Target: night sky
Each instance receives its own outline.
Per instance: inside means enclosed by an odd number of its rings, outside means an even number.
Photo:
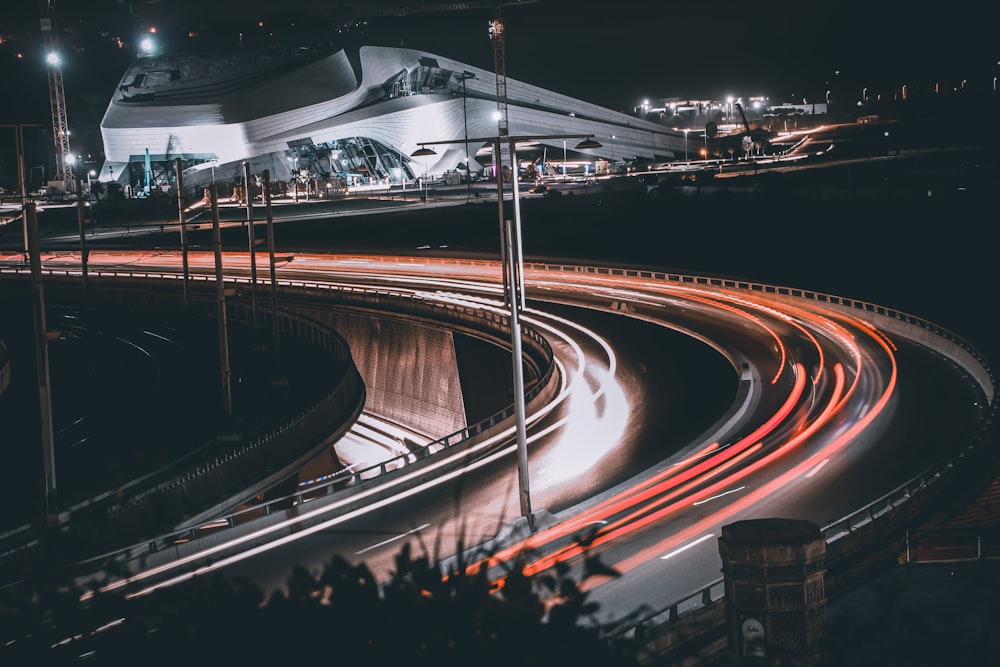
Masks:
[[[905,83],[912,90],[968,86],[983,90],[993,87],[1000,51],[989,3],[955,0],[927,10],[900,1],[819,3],[642,0],[541,0],[501,9],[507,28],[506,64],[508,76],[618,110],[630,111],[644,99],[767,95],[773,102],[821,101],[829,90],[835,101],[857,100],[862,93],[892,95]],[[493,49],[486,29],[495,7],[383,17],[377,13],[389,7],[441,5],[445,2],[388,0],[318,2],[314,0],[166,0],[128,3],[117,0],[55,1],[64,59],[64,85],[74,152],[101,153],[99,125],[112,90],[137,52],[138,34],[154,25],[167,52],[297,46],[304,44],[408,46],[447,56],[492,71]],[[6,102],[0,106],[0,124],[33,123],[51,126],[48,87],[39,24],[46,2],[17,0],[0,15],[0,80]],[[0,132],[0,151],[6,152],[7,132]],[[352,17],[367,23],[344,29]]]

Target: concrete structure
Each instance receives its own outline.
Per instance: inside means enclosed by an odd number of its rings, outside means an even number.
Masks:
[[[142,191],[171,186],[173,159],[183,160],[185,186],[196,190],[217,179],[239,178],[242,161],[250,161],[253,174],[268,169],[274,182],[296,180],[304,184],[401,184],[424,176],[443,177],[449,170],[476,175],[492,162],[492,146],[453,144],[446,150],[426,158],[411,158],[419,143],[498,134],[496,74],[445,57],[410,49],[366,46],[354,51],[324,52],[309,50],[225,56],[149,56],[140,58],[125,72],[101,122],[106,160],[99,177]],[[508,78],[506,86],[510,135],[592,134],[603,147],[578,151],[557,138],[524,150],[524,159],[562,162],[563,156],[593,162],[592,172],[609,163],[670,160],[684,157],[684,135],[651,122]]]
[[[750,664],[785,656],[806,656],[824,639],[826,598],[824,585],[826,542],[818,526],[808,521],[776,518],[739,521],[723,527],[719,545],[725,581],[725,598],[730,657],[734,664]]]

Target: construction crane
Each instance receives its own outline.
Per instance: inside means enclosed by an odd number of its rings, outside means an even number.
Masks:
[[[490,21],[489,30],[494,49],[494,63],[496,78],[496,85],[498,124],[498,133],[501,141],[509,135],[509,127],[507,93],[506,57],[505,50],[505,28],[503,20],[500,16],[501,7],[515,5],[532,4],[538,0],[515,0],[510,2],[503,2],[496,4],[495,18]],[[498,163],[498,168],[502,167],[504,163]],[[499,172],[496,177],[500,178]]]
[[[70,187],[73,182],[72,160],[69,141],[69,134],[57,31],[55,19],[55,0],[46,0],[45,14],[41,19],[41,29],[46,50],[46,57],[56,161],[54,175],[54,180],[62,183],[64,188]]]

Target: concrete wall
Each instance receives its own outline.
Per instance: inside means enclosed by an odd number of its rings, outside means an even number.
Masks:
[[[334,312],[316,312],[310,314],[338,332],[347,342],[367,390],[365,410],[393,421],[403,423],[432,437],[440,437],[467,427],[465,404],[452,332],[423,325],[410,319],[396,319],[386,314],[367,316],[354,313]]]

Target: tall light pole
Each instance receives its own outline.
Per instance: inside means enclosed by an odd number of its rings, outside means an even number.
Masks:
[[[23,131],[23,127],[43,127],[38,124],[6,124],[0,126],[15,129],[15,148],[16,154],[21,203],[21,212],[23,227],[23,254],[25,263],[27,263],[29,258],[29,237],[28,222],[24,207],[27,201],[27,181],[25,167],[25,153]]]
[[[250,168],[249,162],[243,161],[245,199],[248,230],[248,238],[251,272],[251,296],[252,318],[254,329],[257,330],[257,279],[255,226],[253,212],[253,200],[251,191]]]
[[[502,172],[497,173],[498,193],[498,210],[501,232],[501,260],[503,275],[505,305],[509,308],[512,352],[512,369],[514,388],[514,407],[518,470],[520,509],[532,533],[535,529],[530,500],[530,487],[528,471],[523,368],[520,321],[521,311],[525,308],[520,211],[518,204],[518,189],[516,143],[573,138],[585,139],[576,146],[577,150],[599,148],[601,144],[592,140],[593,134],[513,136],[498,133],[498,136],[472,139],[475,143],[493,143],[495,155],[499,157],[502,143],[507,142],[514,167],[512,184],[514,216],[513,222],[505,217],[503,206]],[[412,154],[416,156],[428,156],[436,153],[427,146],[434,145],[464,143],[462,138],[440,141],[418,142],[419,149]]]
[[[75,182],[77,197],[76,204],[80,245],[82,276],[83,298],[85,303],[87,301],[88,281],[88,250],[86,244],[85,234],[84,213],[84,206],[81,189],[82,191],[81,177],[78,171],[75,174]]]
[[[418,149],[411,154],[412,157],[421,157],[424,165],[424,176],[422,180],[422,191],[421,196],[424,203],[427,201],[427,166],[428,166],[426,158],[436,154],[434,150],[424,147]]]
[[[41,274],[40,245],[35,202],[31,201],[25,204],[23,214],[28,222],[30,265],[33,288],[33,309],[35,329],[37,375],[40,407],[44,485],[44,525],[52,525],[56,520],[57,496],[55,452],[55,434],[53,425],[48,346],[49,335],[45,315],[44,287]]]
[[[222,389],[223,409],[227,418],[232,417],[232,397],[227,318],[226,310],[224,277],[222,259],[222,250],[220,224],[216,187],[214,183],[210,190],[210,203],[212,215],[212,232],[215,261],[216,299],[217,306],[216,311],[219,336],[220,366]]]
[[[183,282],[183,291],[184,305],[189,306],[189,268],[188,245],[186,233],[186,219],[183,198],[183,189],[184,191],[181,158],[175,158],[175,174],[177,191],[178,209],[178,218],[181,248],[182,252]]]
[[[563,144],[563,150],[562,173],[562,180],[565,184],[566,180],[567,169],[566,167],[567,155],[566,142],[565,138],[562,142]]]
[[[463,91],[463,105],[464,143],[465,159],[467,174],[467,203],[471,195],[471,184],[472,180],[469,151],[467,111],[467,92],[466,81],[471,78],[476,78],[474,74],[465,70],[461,76]]]
[[[277,310],[277,296],[274,230],[270,190],[270,170],[264,170],[262,176],[263,197],[265,206],[266,218],[267,241],[269,257],[271,297],[272,329],[272,340],[274,348],[275,362],[280,362],[279,333],[279,326]]]

